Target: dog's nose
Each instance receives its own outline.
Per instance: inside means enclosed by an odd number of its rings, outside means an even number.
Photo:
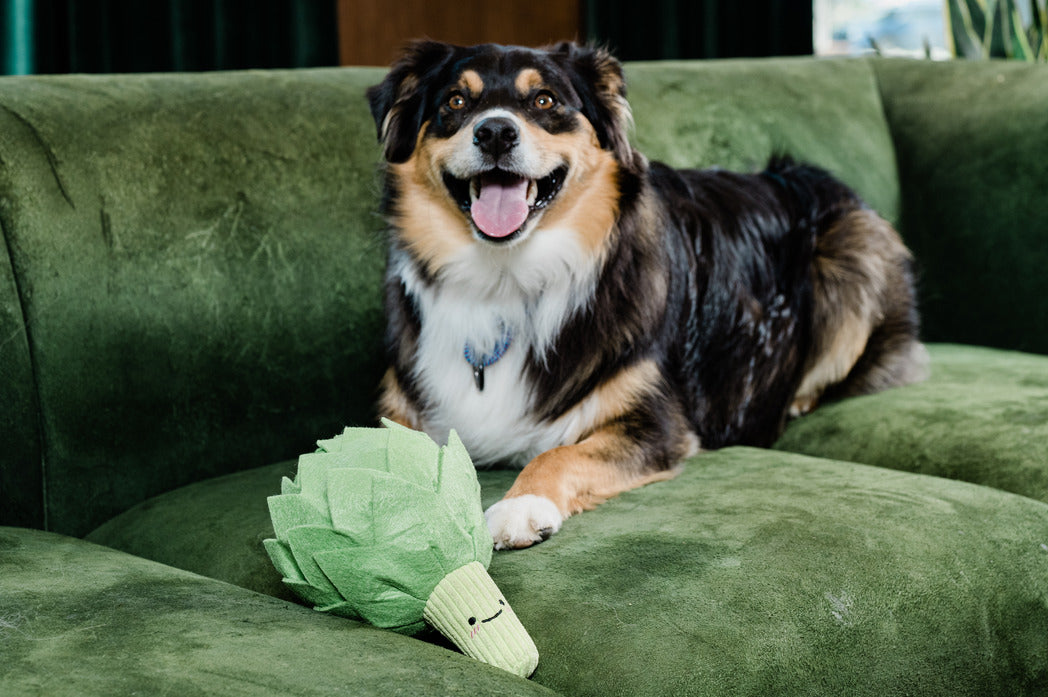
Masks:
[[[483,120],[474,127],[474,134],[473,143],[483,152],[490,155],[496,159],[516,146],[519,141],[519,133],[516,125],[509,119],[502,117],[491,117]]]

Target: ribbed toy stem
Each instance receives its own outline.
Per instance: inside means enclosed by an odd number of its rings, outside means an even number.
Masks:
[[[434,589],[425,606],[424,618],[469,656],[526,678],[535,670],[538,662],[537,648],[483,565],[476,560],[447,575]]]

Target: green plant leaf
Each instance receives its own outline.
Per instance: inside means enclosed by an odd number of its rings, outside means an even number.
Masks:
[[[948,36],[951,42],[951,49],[954,56],[970,59],[979,59],[985,57],[982,29],[985,25],[983,10],[977,0],[947,0],[946,11],[949,28]],[[978,17],[981,27],[977,28],[974,15]]]
[[[1031,21],[1028,31],[1028,37],[1035,60],[1042,61],[1048,61],[1048,1],[1044,8],[1040,7],[1037,0],[1030,0],[1030,9]]]
[[[1023,27],[1021,15],[1019,13],[1018,9],[1013,7],[1013,12],[1011,20],[1013,39],[1013,54],[1015,58],[1030,62],[1037,60],[1037,55],[1029,40],[1027,32]]]
[[[963,0],[970,15],[973,30],[981,37],[985,37],[988,20],[987,19],[990,13],[990,7],[987,0]],[[993,0],[988,1],[993,3]]]
[[[1010,17],[1004,0],[990,0],[991,4],[988,16],[989,22],[987,26],[985,44],[988,48],[988,55],[992,58],[1008,58],[1010,54],[1011,40],[1009,27]]]

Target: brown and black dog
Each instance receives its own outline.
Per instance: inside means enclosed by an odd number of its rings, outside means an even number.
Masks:
[[[477,463],[514,462],[525,465],[506,497],[486,512],[496,548],[529,546],[558,530],[564,518],[638,485],[675,476],[679,461],[697,451],[734,444],[771,445],[789,414],[807,412],[821,400],[868,393],[922,378],[927,356],[919,340],[910,254],[893,228],[827,172],[777,157],[759,174],[673,169],[645,158],[627,140],[631,117],[620,63],[603,50],[568,43],[542,50],[492,45],[466,47],[421,41],[412,45],[368,96],[386,158],[384,209],[391,229],[386,286],[390,367],[383,381],[380,413],[443,441],[454,427]]]

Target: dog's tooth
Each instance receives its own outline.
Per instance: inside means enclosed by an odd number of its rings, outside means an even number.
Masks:
[[[538,186],[536,180],[530,180],[528,187],[527,196],[527,202],[529,206],[534,205],[537,199],[538,193]]]

